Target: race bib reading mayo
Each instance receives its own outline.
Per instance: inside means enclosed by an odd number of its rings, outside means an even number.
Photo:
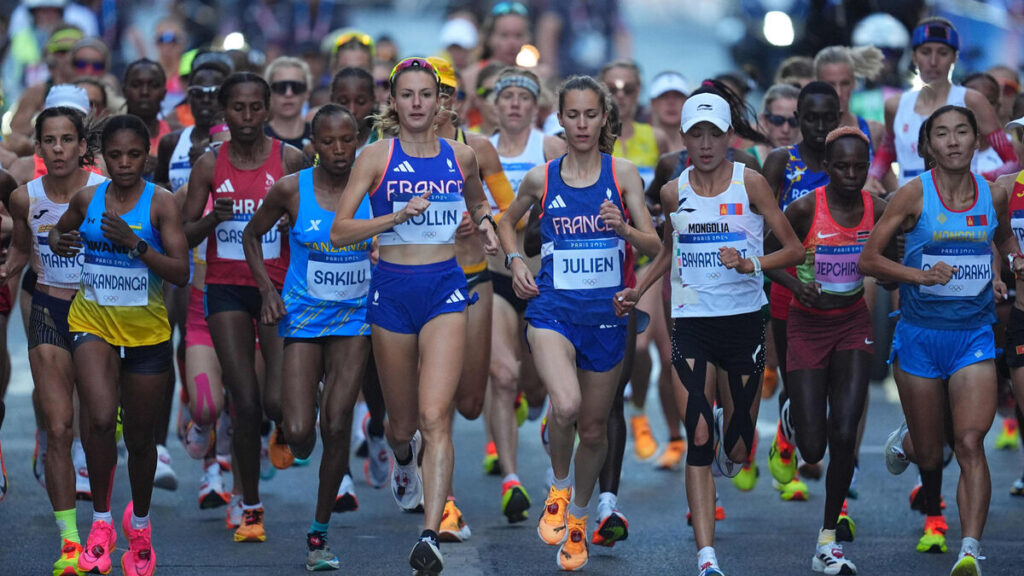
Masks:
[[[124,260],[88,254],[85,258],[82,274],[85,298],[102,306],[144,306],[148,304],[148,290],[149,270],[141,260]]]
[[[941,261],[956,269],[950,281],[944,285],[920,286],[920,294],[954,298],[973,298],[987,288],[992,277],[991,272],[992,268],[991,250],[989,244],[971,243],[938,242],[924,245],[921,262],[922,270],[928,270]]]
[[[857,289],[863,284],[863,276],[859,270],[858,261],[862,248],[861,244],[840,246],[816,246],[814,261],[815,271],[815,280],[824,292],[839,293],[847,293]]]
[[[711,283],[724,283],[742,280],[743,276],[735,270],[726,268],[719,258],[719,247],[735,248],[738,252],[741,258],[746,258],[747,246],[746,232],[728,232],[726,233],[676,234],[675,254],[680,277],[684,285],[705,285]]]
[[[307,267],[307,284],[310,296],[322,300],[336,302],[364,298],[368,292],[370,280],[370,261],[365,252],[349,253],[330,253],[310,252]]]
[[[458,194],[433,193],[429,198],[430,203],[427,209],[421,214],[393,227],[394,231],[403,242],[411,244],[448,244],[452,243],[466,207],[463,197]],[[396,200],[393,203],[393,211],[397,213],[403,210],[408,203]]]
[[[624,253],[623,241],[619,238],[601,238],[596,239],[554,240],[553,255],[554,288],[558,289],[573,290],[581,290],[619,287],[622,282],[621,260]]]
[[[48,235],[39,235],[37,239],[37,244],[45,281],[60,284],[78,284],[81,279],[82,267],[85,260],[84,252],[80,251],[74,257],[66,258],[55,254],[50,247],[48,241]]]
[[[217,256],[222,259],[229,260],[245,260],[242,237],[244,229],[251,219],[253,214],[235,213],[231,220],[227,220],[218,224],[215,232],[217,240]],[[267,260],[280,258],[281,250],[281,236],[275,224],[262,238],[263,259]]]

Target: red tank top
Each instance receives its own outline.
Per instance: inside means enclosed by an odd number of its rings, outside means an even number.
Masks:
[[[207,265],[206,280],[207,284],[222,284],[242,286],[257,286],[245,259],[242,244],[242,232],[274,183],[284,175],[282,142],[273,139],[270,154],[262,166],[253,170],[241,170],[233,166],[229,159],[229,142],[223,143],[217,153],[215,169],[210,195],[213,201],[222,197],[232,198],[234,205],[234,219],[219,223],[208,239],[206,255]],[[276,225],[262,239],[264,260],[269,276],[278,289],[282,289],[289,261],[288,243],[283,241]]]
[[[37,155],[33,155],[34,165],[34,174],[33,179],[42,177],[47,174],[47,169],[44,160]],[[85,170],[103,176],[105,176],[101,170],[94,165],[89,165],[84,167]]]
[[[846,295],[854,294],[862,289],[863,277],[859,269],[858,262],[861,250],[874,227],[874,213],[873,200],[869,192],[861,190],[863,213],[860,222],[852,228],[845,228],[834,221],[829,210],[824,186],[815,189],[815,215],[803,243],[806,254],[805,261],[797,267],[797,278],[805,283],[817,280],[823,291],[833,294]]]

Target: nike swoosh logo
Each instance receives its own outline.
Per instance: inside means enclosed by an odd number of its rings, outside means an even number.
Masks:
[[[1020,197],[1018,198],[1024,197],[1024,190],[1019,191],[1021,192],[1016,193],[1016,197]]]
[[[838,233],[822,234],[820,231],[817,234],[817,238],[822,239],[824,239],[836,236],[840,233]]]
[[[869,339],[870,338],[866,338],[865,337],[864,342],[866,345],[873,345],[874,343],[874,341]]]

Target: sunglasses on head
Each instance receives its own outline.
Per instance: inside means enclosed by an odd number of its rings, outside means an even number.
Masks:
[[[307,89],[306,82],[298,81],[286,80],[288,81],[278,81],[270,83],[271,90],[276,94],[285,96],[290,88],[292,95],[301,95],[306,93]]]
[[[764,113],[763,116],[766,121],[775,126],[780,127],[788,123],[790,127],[796,128],[799,124],[799,120],[795,116],[789,117],[774,114]]]
[[[492,16],[500,16],[512,13],[524,16],[528,16],[528,10],[526,6],[519,2],[500,2],[493,7],[491,12]]]
[[[83,71],[91,68],[93,71],[100,72],[105,71],[106,63],[102,61],[94,61],[77,59],[73,61],[74,67],[78,70]]]
[[[397,63],[391,72],[389,78],[389,82],[393,85],[396,76],[400,73],[408,69],[413,68],[421,69],[430,72],[434,77],[438,84],[440,84],[440,75],[432,64],[427,59],[416,57],[411,57],[402,60]]]
[[[199,98],[205,95],[215,96],[219,91],[219,86],[192,86],[187,89],[188,96],[195,98]]]

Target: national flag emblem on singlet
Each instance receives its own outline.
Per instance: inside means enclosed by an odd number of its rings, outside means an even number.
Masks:
[[[970,215],[966,216],[967,226],[987,226],[987,216],[984,214],[980,214],[978,215]]]
[[[743,205],[739,203],[728,203],[726,204],[720,204],[720,215],[743,215]]]

